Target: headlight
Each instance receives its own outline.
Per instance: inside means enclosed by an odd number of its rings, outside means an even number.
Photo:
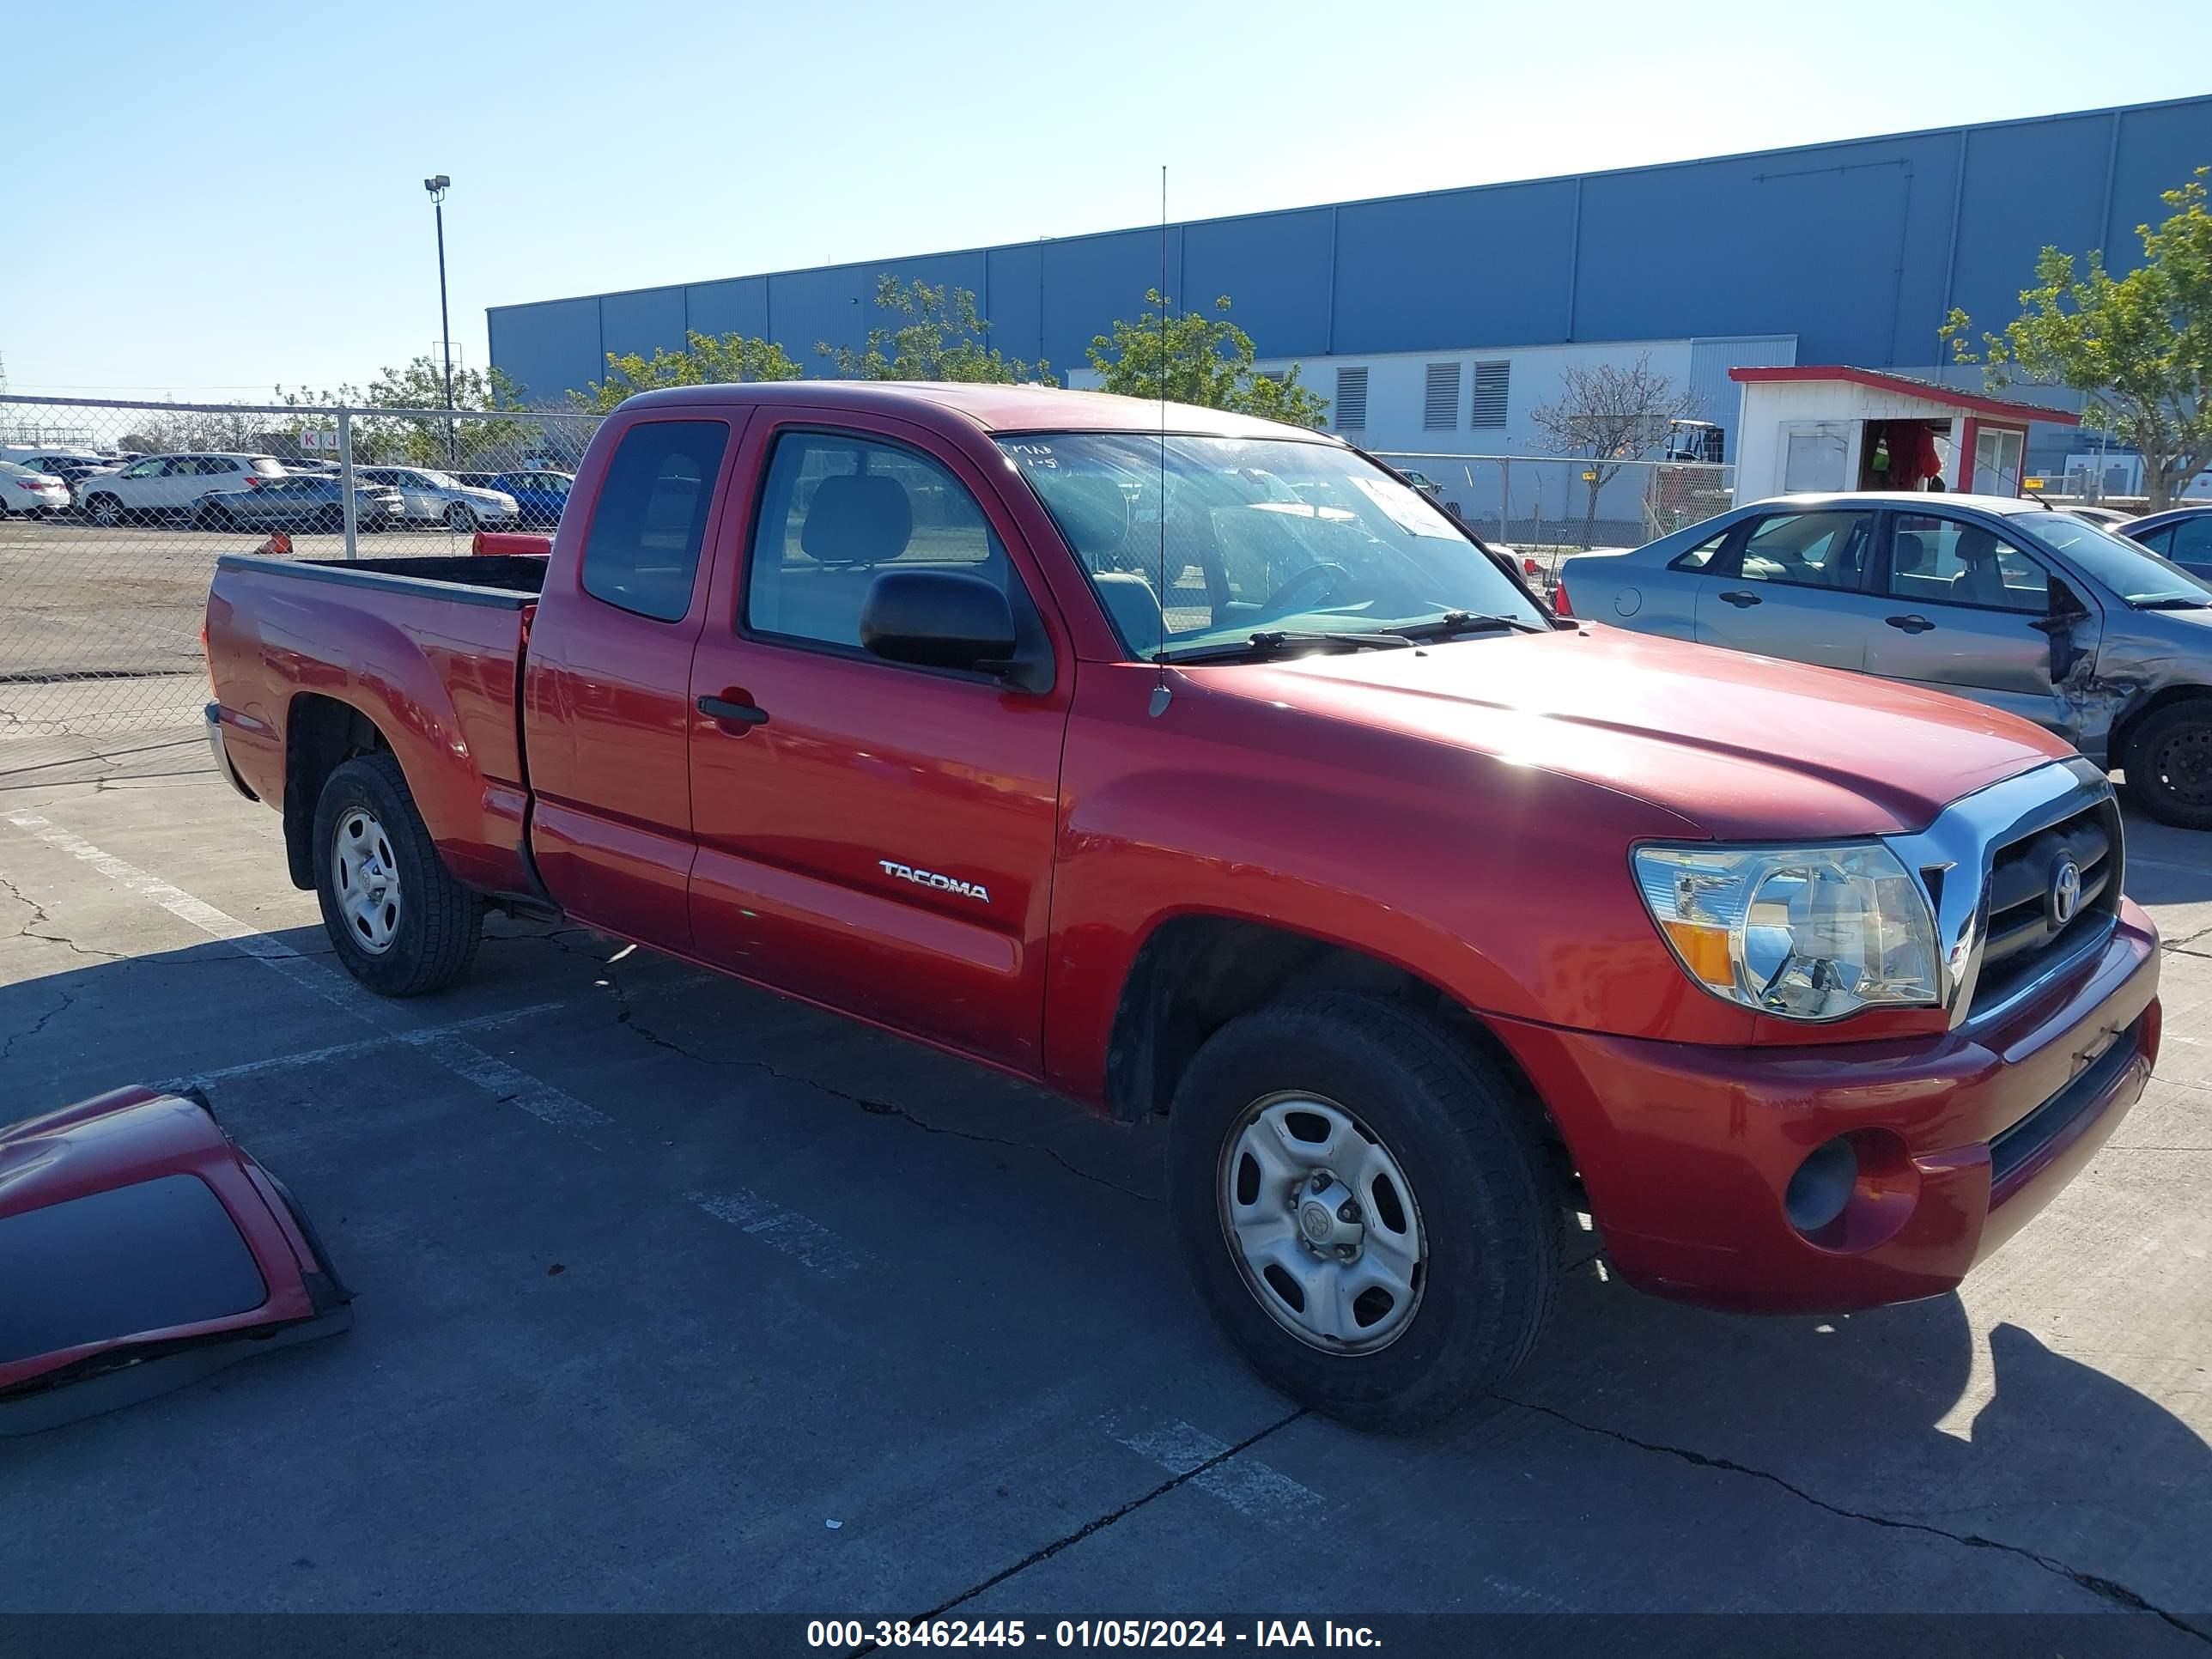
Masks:
[[[1934,1006],[1942,1000],[1935,921],[1917,884],[1887,846],[1863,842],[1822,847],[1641,846],[1632,855],[1636,877],[1646,906],[1683,968],[1705,989],[1759,1012],[1804,1021],[1834,1020],[1871,1006]]]

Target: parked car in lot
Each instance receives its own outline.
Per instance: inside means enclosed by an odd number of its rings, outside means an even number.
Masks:
[[[2201,578],[2212,579],[2212,504],[2182,506],[2130,520],[2120,526],[2117,532],[2145,546]]]
[[[9,446],[0,448],[0,461],[22,466],[37,472],[62,478],[65,484],[72,484],[92,473],[115,470],[118,464],[87,451],[66,447],[48,447],[34,446]]]
[[[514,498],[501,492],[466,485],[449,473],[433,469],[400,466],[355,467],[357,481],[398,489],[403,500],[403,520],[413,523],[442,523],[456,531],[469,532],[480,526],[507,527],[519,523],[519,510]]]
[[[218,491],[260,486],[264,482],[285,476],[283,466],[271,457],[250,453],[204,452],[149,456],[113,472],[94,474],[78,481],[73,490],[74,502],[94,523],[105,526],[173,517],[193,518],[202,511],[205,496]]]
[[[2099,766],[2120,766],[2147,811],[2166,823],[2212,830],[2212,586],[2141,545],[2029,499],[1870,492],[1781,498],[1752,504],[1626,553],[1571,556],[1560,570],[1562,601],[1577,616],[1633,629],[1927,685],[1978,700],[2054,731]]]
[[[1430,1423],[1498,1384],[1531,1349],[1562,1273],[1563,1217],[1590,1212],[1620,1276],[1667,1294],[1730,1307],[1826,1312],[1946,1292],[2089,1161],[2142,1089],[2160,1044],[2156,933],[2123,891],[2123,839],[2110,781],[2039,725],[1931,691],[1553,617],[1517,579],[1424,498],[1330,435],[1208,410],[1031,387],[810,383],[686,387],[632,398],[599,427],[580,467],[572,530],[523,556],[310,562],[224,556],[206,607],[214,762],[240,792],[281,810],[290,879],[316,891],[339,964],[386,996],[434,991],[467,969],[487,908],[576,920],[1006,1071],[1126,1120],[1167,1115],[1170,1212],[1203,1298],[1257,1370],[1301,1401],[1370,1428]],[[1171,558],[1132,504],[1163,492]]]
[[[0,518],[13,514],[31,517],[64,511],[70,505],[70,496],[65,483],[60,477],[9,462],[0,462]]]
[[[494,475],[489,487],[512,496],[516,501],[521,522],[528,527],[549,529],[557,527],[575,481],[573,474],[550,470],[525,470]]]
[[[335,476],[298,474],[267,480],[256,488],[220,491],[205,497],[204,511],[218,527],[268,526],[317,530],[329,534],[343,531],[344,495],[342,480]],[[403,510],[401,493],[392,487],[362,483],[356,485],[356,527],[362,529],[380,528],[399,519]]]
[[[2057,510],[2069,514],[2103,529],[2124,531],[2123,527],[2134,515],[2115,508],[2081,503],[2059,505]]]

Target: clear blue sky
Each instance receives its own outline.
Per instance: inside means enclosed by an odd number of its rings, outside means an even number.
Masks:
[[[439,321],[428,173],[453,176],[446,217],[454,339],[465,362],[484,363],[486,305],[1146,223],[1158,216],[1158,167],[1170,165],[1173,216],[1193,217],[2200,94],[2212,88],[2212,4],[2141,0],[2125,8],[1952,0],[1939,7],[1663,0],[1505,5],[1407,0],[1386,6],[1190,0],[1186,3],[702,3],[702,0],[297,7],[106,0],[17,35],[3,107],[12,201],[0,217],[0,353],[14,392],[259,398],[271,386],[357,381],[434,346]]]

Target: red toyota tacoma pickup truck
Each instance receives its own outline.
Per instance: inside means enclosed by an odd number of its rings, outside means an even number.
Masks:
[[[319,563],[223,557],[206,614],[216,763],[243,793],[282,809],[292,881],[316,891],[340,962],[368,987],[395,997],[435,990],[467,968],[486,908],[562,915],[1007,1071],[1127,1120],[1167,1115],[1171,1212],[1199,1291],[1256,1369],[1303,1402],[1373,1428],[1431,1422],[1507,1376],[1534,1342],[1561,1273],[1565,1232],[1587,1213],[1621,1277],[1660,1293],[1747,1310],[1838,1310],[1945,1292],[2085,1164],[2142,1091],[2159,1044],[2156,934],[2122,890],[2122,825],[2106,777],[2038,727],[1947,696],[1553,617],[1511,568],[1388,470],[1331,436],[1220,413],[1044,388],[793,383],[672,390],[631,398],[598,432],[547,555]]]

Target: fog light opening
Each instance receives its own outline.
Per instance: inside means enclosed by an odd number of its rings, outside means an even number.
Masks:
[[[1849,1138],[1838,1136],[1821,1145],[1805,1158],[1791,1178],[1784,1194],[1786,1212],[1792,1225],[1803,1236],[1820,1232],[1841,1217],[1854,1194],[1859,1175],[1859,1161],[1856,1151]]]

